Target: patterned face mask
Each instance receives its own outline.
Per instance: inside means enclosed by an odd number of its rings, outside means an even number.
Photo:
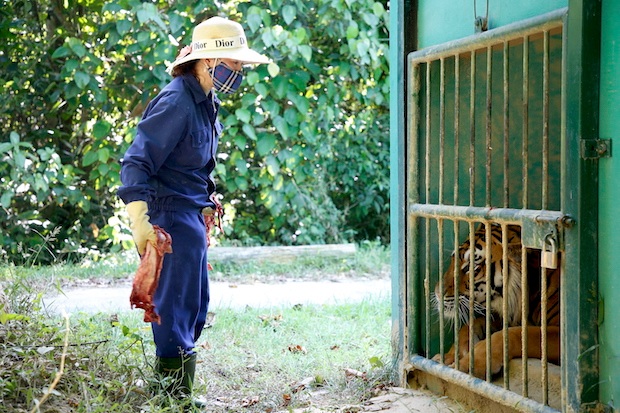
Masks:
[[[219,92],[226,94],[232,94],[238,89],[242,81],[243,77],[242,71],[233,70],[224,63],[220,63],[213,68],[207,68],[213,80],[214,88]]]

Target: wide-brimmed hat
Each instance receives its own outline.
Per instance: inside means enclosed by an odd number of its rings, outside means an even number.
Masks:
[[[167,68],[170,73],[175,67],[188,61],[206,58],[227,58],[236,60],[250,64],[255,64],[270,63],[269,58],[249,48],[243,27],[238,23],[221,17],[212,17],[197,25],[193,30],[192,43],[190,47],[185,50],[190,52],[185,54],[181,53],[173,63]]]

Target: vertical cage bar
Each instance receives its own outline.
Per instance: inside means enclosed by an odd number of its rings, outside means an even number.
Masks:
[[[549,156],[549,31],[545,30],[544,32],[543,45],[543,123],[543,153],[542,176],[542,209],[547,209],[548,207]]]
[[[529,178],[529,173],[528,169],[529,163],[529,59],[529,36],[525,35],[523,38],[522,55],[522,151],[522,208],[528,208]],[[522,244],[522,271],[521,275],[522,279],[522,329],[521,333],[522,343],[522,394],[525,398],[529,396],[529,383],[528,358],[524,356],[529,353],[528,349],[529,345],[528,335],[529,311],[529,293],[528,280],[527,249]]]
[[[459,201],[459,154],[460,136],[459,132],[460,128],[460,54],[454,56],[454,124],[454,193],[453,197],[454,201],[454,205],[458,205]],[[460,347],[458,338],[458,334],[460,329],[460,318],[458,314],[459,304],[460,300],[458,288],[454,288],[454,302],[456,314],[454,318],[454,344],[456,357],[455,358],[455,368],[459,370],[459,361]],[[455,251],[455,260],[458,255],[458,248],[460,240],[459,229],[459,221],[453,221],[454,239],[453,251]],[[455,287],[459,286],[460,280],[460,276],[459,265],[454,265],[454,269],[453,274]]]
[[[459,223],[458,221],[454,221],[454,249],[453,247],[455,263],[453,267],[454,287],[454,309],[455,313],[454,322],[454,335],[455,357],[455,369],[459,370],[460,353],[459,334],[461,321],[460,312],[460,301],[458,287],[460,284],[460,266],[457,260],[459,253],[458,249],[460,244]]]
[[[421,315],[420,306],[420,290],[418,281],[420,274],[420,249],[416,246],[419,239],[418,227],[420,220],[411,214],[407,214],[406,243],[406,249],[408,257],[406,269],[405,303],[411,301],[413,306],[403,309],[405,326],[403,326],[409,336],[404,338],[403,351],[407,353],[415,353],[420,351],[422,329],[420,322]],[[420,95],[421,85],[421,74],[420,64],[413,64],[410,75],[410,83],[412,87],[408,99],[408,111],[411,115],[409,122],[407,135],[410,139],[406,144],[407,156],[407,203],[420,203],[420,193],[418,189],[420,181],[420,156],[419,151],[420,147],[421,105],[422,104]]]
[[[522,98],[523,102],[522,107],[523,112],[522,133],[522,160],[523,158],[522,173],[523,188],[522,197],[522,208],[528,208],[529,175],[528,170],[529,158],[529,152],[528,148],[529,144],[529,36],[525,36],[523,40],[523,64],[522,68],[523,78],[523,83]]]
[[[527,333],[529,320],[529,292],[528,281],[527,248],[523,245],[521,245],[522,251],[521,257],[522,269],[521,275],[522,295],[522,330],[521,334],[522,338],[522,348],[521,352],[522,356],[522,394],[524,397],[528,397],[528,357],[526,356],[528,353],[528,335]]]
[[[486,139],[486,187],[485,192],[486,206],[491,206],[491,186],[492,174],[491,167],[492,145],[491,141],[492,129],[492,46],[488,46],[486,53],[487,60],[486,61],[486,135],[485,133]]]
[[[425,218],[425,234],[427,242],[425,244],[425,276],[424,280],[425,310],[425,329],[426,333],[425,342],[425,353],[427,357],[431,357],[431,315],[430,292],[431,291],[430,284],[430,238],[430,218]]]
[[[504,195],[503,204],[505,208],[509,207],[509,129],[509,103],[510,99],[509,78],[509,44],[506,40],[503,45],[503,90],[504,94],[503,117],[504,123],[503,132],[504,152],[503,156],[504,168],[503,172],[504,174],[503,184],[504,188]]]
[[[445,62],[444,58],[440,58],[440,89],[439,128],[439,197],[438,202],[441,206],[444,202],[443,199],[444,187],[445,153],[444,151],[445,147]]]
[[[470,127],[470,186],[469,190],[470,206],[473,206],[475,201],[475,166],[476,168],[475,159],[475,136],[476,134],[475,129],[476,125],[475,120],[475,110],[476,68],[476,58],[475,51],[471,51],[470,76],[470,111],[469,115]]]
[[[444,239],[443,234],[443,219],[438,219],[437,222],[438,238],[437,249],[439,282],[440,288],[440,293],[442,297],[444,293],[443,284],[442,278],[444,273],[444,265],[441,252],[442,252]],[[444,317],[443,304],[439,306],[439,335],[441,360],[443,364],[444,358],[444,342],[445,344]]]
[[[469,302],[469,325],[468,323],[469,331],[469,371],[472,375],[474,371],[474,358],[473,354],[474,342],[474,322],[475,318],[474,309],[474,284],[475,252],[474,223],[470,221],[469,224],[469,269],[468,273],[469,279],[469,293],[470,297]]]
[[[425,141],[425,171],[426,203],[431,203],[430,196],[430,189],[431,139],[431,68],[432,62],[426,63],[426,87],[425,94],[426,98]],[[428,358],[431,350],[431,322],[430,299],[430,219],[426,217],[425,234],[425,264],[425,276],[424,280],[425,302],[425,309],[426,321],[425,325],[426,333],[426,343],[425,350]]]
[[[542,209],[548,209],[549,173],[549,52],[549,31],[545,30],[543,36],[543,155],[542,192]],[[548,405],[548,371],[547,346],[547,269],[542,267],[541,276],[541,338],[542,390],[543,404]]]
[[[473,206],[475,201],[475,134],[475,114],[476,66],[476,53],[474,49],[471,51],[470,74],[470,111],[469,115],[470,121],[470,186],[469,191],[470,205]],[[474,366],[473,348],[474,344],[474,302],[472,298],[474,294],[473,288],[474,284],[474,272],[470,270],[474,268],[474,229],[473,224],[470,220],[469,224],[470,256],[469,286],[470,290],[469,293],[470,297],[469,302],[469,318],[468,322],[469,332],[469,365],[468,367],[470,374],[473,372]]]
[[[547,346],[547,297],[547,269],[542,267],[541,274],[541,356],[542,378],[541,377],[542,385],[542,402],[544,405],[548,405],[548,369]]]
[[[503,334],[503,361],[504,371],[503,373],[504,389],[510,389],[509,378],[509,356],[508,352],[509,340],[508,331],[509,325],[509,321],[507,316],[508,312],[508,300],[509,298],[507,294],[503,294],[502,306],[503,322],[502,330]],[[502,248],[502,282],[503,286],[509,285],[510,281],[508,268],[509,264],[508,257],[508,237],[506,224],[501,224]]]
[[[491,298],[492,296],[491,291],[492,279],[491,281],[492,273],[492,260],[487,258],[486,263],[486,280],[485,278],[486,286],[485,319],[485,337],[487,338],[486,343],[486,379],[489,383],[492,379],[491,360],[491,342],[490,338],[492,333],[491,324],[492,319],[491,306]],[[492,245],[492,237],[491,233],[492,227],[491,223],[486,222],[485,225],[485,251],[486,257],[491,257],[492,251],[491,247]]]
[[[454,57],[454,74],[455,72],[454,81],[454,180],[453,205],[459,205],[459,156],[460,152],[459,148],[460,128],[460,55],[457,53]]]
[[[439,197],[438,202],[440,205],[444,203],[443,198],[444,186],[445,158],[445,61],[442,57],[440,60],[440,86],[439,131]],[[441,252],[443,247],[443,221],[438,219],[438,249],[439,273],[439,280],[442,305],[439,308],[439,332],[440,354],[444,354],[445,331],[444,326],[443,301],[443,283],[441,279],[443,275],[443,261]]]

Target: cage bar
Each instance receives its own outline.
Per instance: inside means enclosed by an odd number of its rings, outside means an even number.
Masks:
[[[474,340],[474,323],[475,319],[474,314],[474,300],[469,299],[469,304],[469,371],[471,375],[474,370],[474,359],[473,352],[475,343]],[[469,246],[470,250],[469,261],[470,259],[469,266],[470,269],[475,267],[475,256],[474,252],[475,244],[474,239],[475,241],[474,233],[475,231],[473,222],[469,222]],[[474,272],[469,270],[469,284],[471,289],[474,284]]]
[[[509,42],[504,40],[503,45],[503,91],[504,95],[503,116],[504,123],[503,127],[504,147],[503,161],[504,167],[504,178],[503,182],[504,194],[504,202],[503,206],[506,208],[509,207],[509,152],[509,121],[510,117],[509,106],[510,97],[509,76]]]
[[[426,202],[430,202],[430,187],[431,173],[430,169],[431,163],[431,86],[431,62],[426,63],[426,141],[425,164]],[[428,352],[431,347],[431,325],[430,321],[431,317],[430,298],[430,279],[431,275],[430,264],[430,242],[427,242],[425,248],[425,260],[426,264],[425,269],[424,288],[426,312],[425,322],[426,328],[426,351]],[[426,220],[425,231],[426,240],[430,240],[430,218]]]
[[[490,44],[486,49],[486,126],[485,130],[486,144],[486,189],[485,193],[486,197],[486,206],[491,206],[491,183],[492,179],[491,160],[492,150],[493,150],[491,141],[492,127],[492,86],[493,88],[492,81],[492,47]]]
[[[502,328],[503,342],[503,359],[504,369],[503,380],[505,389],[509,390],[510,386],[509,379],[509,363],[508,350],[509,342],[508,331],[509,327],[508,310],[508,296],[504,293],[502,303],[503,324]],[[502,236],[502,275],[503,279],[502,282],[504,287],[510,283],[509,275],[508,256],[507,254],[508,250],[508,237],[506,224],[501,224]]]
[[[548,369],[547,346],[547,327],[548,323],[547,316],[547,303],[548,299],[547,294],[547,269],[543,267],[541,270],[541,366],[542,372],[541,379],[543,404],[548,405],[548,393],[549,389],[548,378]]]
[[[491,286],[492,264],[491,260],[486,260],[486,297],[485,332],[487,337],[490,337],[492,333],[491,330]],[[486,351],[487,355],[486,360],[486,370],[485,375],[488,382],[492,381],[491,360],[491,340],[486,340]],[[486,250],[486,255],[487,257],[491,256],[491,242],[488,241],[491,239],[491,225],[487,223],[485,226]]]
[[[528,349],[529,347],[527,329],[528,329],[529,301],[526,297],[529,297],[528,278],[528,265],[522,265],[522,272],[521,276],[522,288],[522,329],[521,333],[522,341],[522,354],[529,354]],[[528,357],[522,357],[522,396],[528,397],[529,393],[528,385],[529,386]],[[524,263],[527,261],[527,249],[522,244],[521,262]]]
[[[542,167],[543,171],[542,176],[542,209],[548,209],[549,175],[549,31],[545,29],[543,36],[544,36],[543,45],[543,117],[543,135],[542,139],[543,145],[543,162]]]
[[[469,190],[469,203],[472,207],[474,205],[475,181],[475,154],[476,118],[475,103],[476,81],[476,54],[475,50],[471,50],[470,71],[470,110],[469,114],[470,128],[470,177],[469,181],[470,185]]]
[[[529,176],[528,170],[529,160],[528,156],[529,154],[528,146],[529,142],[529,45],[530,47],[529,36],[523,36],[523,54],[522,58],[523,62],[522,69],[523,82],[522,99],[522,156],[523,160],[522,173],[523,186],[522,197],[522,208],[528,208]]]

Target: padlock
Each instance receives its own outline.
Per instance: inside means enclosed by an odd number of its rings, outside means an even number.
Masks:
[[[549,269],[556,269],[557,267],[558,258],[557,243],[553,235],[550,234],[546,236],[543,248],[542,255],[542,260],[541,267]]]

